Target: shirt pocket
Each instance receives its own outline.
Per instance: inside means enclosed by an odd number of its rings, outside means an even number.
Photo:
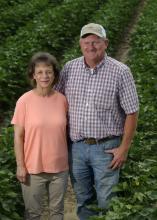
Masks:
[[[105,110],[113,109],[114,105],[115,98],[115,94],[114,90],[108,89],[104,90],[101,94],[101,92],[96,92],[94,95],[94,105],[95,109],[100,110],[107,109]]]
[[[114,108],[114,104],[115,100],[114,91],[109,89],[106,90],[102,92],[104,93],[100,93],[100,92],[95,94],[94,97],[94,108],[96,113],[99,120],[107,125],[109,123],[106,123],[110,120],[112,112]]]

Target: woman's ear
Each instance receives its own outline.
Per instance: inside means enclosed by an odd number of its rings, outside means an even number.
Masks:
[[[34,72],[33,75],[33,79],[36,79],[36,76]]]

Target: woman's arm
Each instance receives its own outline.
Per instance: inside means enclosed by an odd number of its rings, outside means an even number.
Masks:
[[[18,125],[14,125],[14,149],[16,158],[17,168],[16,175],[18,180],[23,183],[26,182],[27,168],[26,170],[24,159],[24,134],[25,130],[24,132],[24,127]]]

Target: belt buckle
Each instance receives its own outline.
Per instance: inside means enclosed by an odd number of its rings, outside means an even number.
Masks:
[[[93,145],[96,144],[101,144],[107,141],[115,138],[117,136],[114,136],[110,135],[110,136],[103,138],[99,139],[91,138],[85,138],[84,141],[85,144]]]
[[[85,144],[93,145],[97,143],[96,139],[92,138],[86,138],[84,141]]]

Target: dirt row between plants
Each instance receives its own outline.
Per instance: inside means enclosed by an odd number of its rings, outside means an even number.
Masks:
[[[76,201],[74,192],[71,185],[70,179],[69,178],[67,192],[65,198],[65,213],[64,220],[78,220],[76,213]]]
[[[144,7],[147,2],[147,0],[141,0],[138,6],[134,12],[134,14],[130,22],[125,30],[122,40],[120,42],[118,47],[117,48],[117,53],[115,55],[115,59],[116,59],[124,63],[128,62],[127,61],[129,51],[130,47],[131,36],[135,29],[136,29],[136,25],[142,12]]]

